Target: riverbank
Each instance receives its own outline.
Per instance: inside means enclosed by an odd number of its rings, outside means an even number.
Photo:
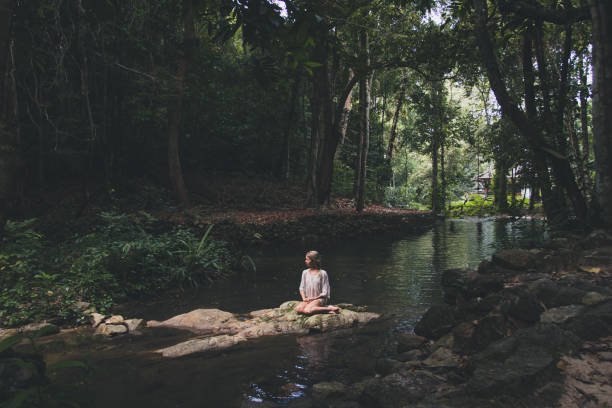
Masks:
[[[112,313],[113,306],[122,301],[163,296],[169,292],[204,285],[214,285],[219,279],[229,279],[238,270],[254,268],[250,257],[259,247],[283,243],[297,242],[314,245],[322,241],[387,233],[406,233],[430,227],[436,219],[429,212],[388,209],[377,206],[369,206],[361,213],[356,213],[353,208],[336,204],[332,207],[316,210],[293,209],[256,211],[234,210],[219,211],[209,207],[195,206],[186,210],[158,208],[149,212],[141,210],[123,213],[100,210],[72,223],[74,231],[71,235],[50,226],[55,220],[28,220],[8,223],[0,260],[3,271],[0,299],[0,327],[15,327],[34,322],[46,321],[63,327],[88,324],[91,312]]]
[[[496,253],[490,261],[483,261],[476,270],[450,269],[441,277],[445,296],[445,304],[430,307],[415,328],[415,334],[403,334],[396,337],[396,353],[378,364],[378,375],[352,384],[337,382],[315,384],[311,406],[332,407],[341,402],[353,406],[401,407],[408,405],[418,407],[612,407],[612,251],[612,236],[600,230],[585,238],[571,237],[555,239],[546,247],[534,250],[507,250]]]

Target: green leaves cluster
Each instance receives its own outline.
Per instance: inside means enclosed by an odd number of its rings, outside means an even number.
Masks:
[[[88,233],[54,246],[30,228],[34,220],[19,223],[13,222],[8,224],[6,244],[0,252],[0,283],[2,287],[0,294],[0,326],[18,325],[32,320],[52,317],[67,322],[74,322],[84,318],[76,302],[87,302],[103,313],[109,310],[113,303],[129,296],[142,296],[173,287],[195,286],[221,277],[228,273],[232,257],[225,243],[209,239],[211,225],[202,238],[185,228],[176,228],[170,231],[158,232],[161,226],[158,220],[146,213],[142,212],[134,214],[101,213],[101,222]]]

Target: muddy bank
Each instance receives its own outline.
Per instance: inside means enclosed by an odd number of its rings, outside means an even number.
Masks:
[[[583,239],[569,238],[553,240],[549,247],[529,251],[509,250],[496,253],[490,261],[483,261],[476,270],[447,270],[442,277],[446,303],[429,309],[415,328],[415,334],[397,334],[395,353],[377,363],[377,375],[352,384],[339,382],[323,383],[314,385],[312,399],[302,406],[325,407],[340,406],[363,407],[517,407],[610,407],[612,402],[612,236],[601,231]]]

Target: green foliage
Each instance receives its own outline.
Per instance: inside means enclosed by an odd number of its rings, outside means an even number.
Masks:
[[[477,216],[495,215],[495,209],[492,197],[485,196],[480,194],[469,194],[464,201],[458,202],[453,202],[449,211],[448,215],[452,217]]]
[[[232,259],[225,243],[209,239],[210,225],[203,237],[199,238],[190,230],[179,227],[167,232],[156,233],[155,229],[160,227],[157,219],[144,212],[133,214],[101,213],[101,222],[87,234],[76,237],[56,247],[45,241],[43,237],[31,229],[33,220],[20,223],[10,223],[7,232],[6,244],[0,253],[0,262],[2,290],[0,294],[0,324],[11,326],[46,317],[52,317],[63,321],[74,322],[84,318],[82,314],[75,306],[78,301],[90,302],[100,312],[107,312],[116,300],[130,296],[142,296],[173,287],[196,286],[203,282],[210,282],[228,272]]]

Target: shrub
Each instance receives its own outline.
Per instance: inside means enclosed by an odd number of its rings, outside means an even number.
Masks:
[[[159,233],[159,221],[146,213],[141,212],[133,214],[101,213],[99,225],[92,227],[90,232],[67,241],[58,246],[52,245],[31,228],[35,220],[7,225],[6,243],[0,251],[0,282],[3,288],[0,294],[0,324],[11,326],[25,323],[34,319],[49,318],[72,322],[82,319],[84,315],[74,306],[80,301],[88,302],[101,312],[107,312],[116,300],[130,296],[142,296],[175,287],[196,286],[204,282],[210,282],[228,273],[233,260],[225,243],[209,239],[210,225],[203,237],[197,237],[191,230],[181,227]]]

